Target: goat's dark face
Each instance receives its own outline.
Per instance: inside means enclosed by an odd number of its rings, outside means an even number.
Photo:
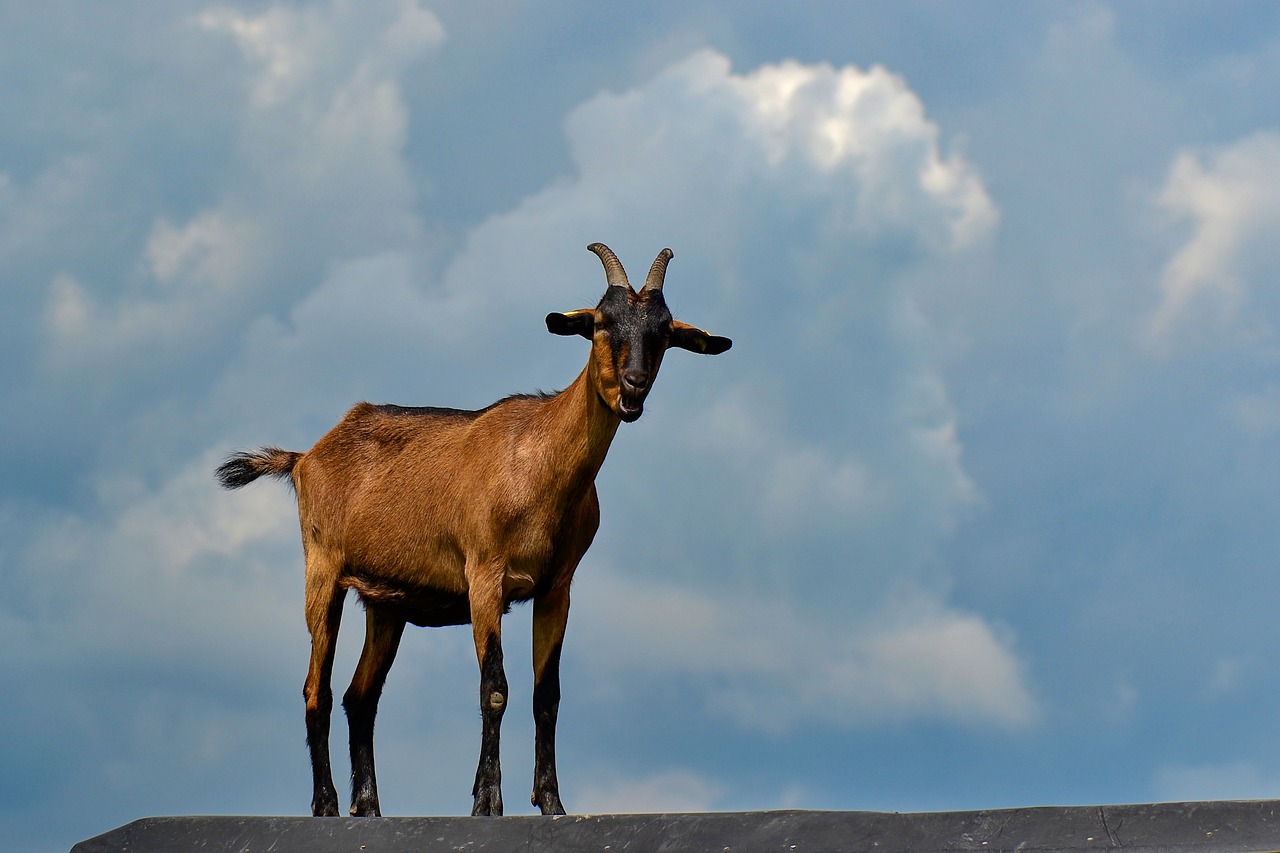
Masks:
[[[640,417],[647,394],[657,374],[670,336],[673,320],[660,291],[637,295],[628,288],[609,287],[593,316],[592,355],[594,379],[598,393],[624,422],[632,422]]]
[[[547,315],[548,331],[563,335],[580,335],[592,341],[590,374],[597,393],[623,422],[633,422],[641,416],[646,397],[656,377],[665,352],[671,346],[705,354],[720,354],[731,347],[730,339],[716,336],[674,319],[661,292],[666,265],[673,254],[665,248],[655,261],[645,285],[638,293],[631,288],[617,259],[607,247],[597,243],[587,247],[599,255],[604,263],[610,286],[595,308]]]

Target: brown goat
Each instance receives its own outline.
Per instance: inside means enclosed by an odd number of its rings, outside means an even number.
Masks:
[[[588,246],[604,264],[608,286],[598,306],[545,317],[549,332],[582,336],[593,342],[587,366],[569,387],[555,395],[512,396],[479,411],[358,404],[306,454],[271,448],[232,455],[216,472],[223,486],[236,489],[264,475],[291,478],[297,496],[305,562],[305,615],[313,643],[305,690],[307,735],[313,772],[313,815],[336,815],[339,809],[328,756],[334,651],[346,590],[355,589],[366,609],[366,637],[355,675],[343,699],[350,730],[353,816],[380,815],[372,750],[377,702],[406,624],[435,626],[471,624],[480,671],[481,751],[473,792],[475,815],[502,815],[498,734],[508,692],[502,657],[501,618],[513,602],[533,600],[535,763],[532,802],[545,814],[563,814],[555,766],[555,730],[560,695],[559,664],[574,571],[596,534],[600,513],[594,481],[620,422],[638,419],[667,347],[714,355],[728,350],[732,342],[673,319],[661,291],[671,250],[659,253],[640,292],[633,290],[616,255],[601,243]]]

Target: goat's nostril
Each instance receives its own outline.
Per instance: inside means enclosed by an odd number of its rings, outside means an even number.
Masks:
[[[642,390],[646,388],[648,381],[648,376],[647,372],[639,370],[628,370],[623,373],[623,381],[625,385],[634,390]]]

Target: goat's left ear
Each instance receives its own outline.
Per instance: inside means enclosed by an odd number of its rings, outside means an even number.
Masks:
[[[588,339],[593,339],[595,320],[595,313],[593,309],[579,309],[564,313],[551,313],[546,316],[546,324],[549,331],[554,334],[566,336],[579,335]]]
[[[717,355],[727,351],[732,345],[732,341],[726,337],[716,336],[698,328],[677,320],[673,322],[669,345],[702,354]]]

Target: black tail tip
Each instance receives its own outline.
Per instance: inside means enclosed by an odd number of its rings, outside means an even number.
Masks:
[[[238,453],[229,458],[215,470],[215,477],[224,488],[231,489],[239,488],[257,479],[260,473],[252,464],[247,453]]]

